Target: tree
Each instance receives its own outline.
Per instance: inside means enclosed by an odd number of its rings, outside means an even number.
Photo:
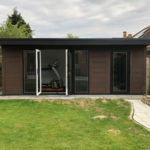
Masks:
[[[3,23],[0,27],[0,38],[25,38],[32,37],[32,33],[27,33],[29,32],[25,29],[28,27],[26,27],[27,25],[26,24],[22,25],[19,27],[18,27],[20,23],[19,21],[17,24],[13,25],[9,19],[8,21]]]
[[[18,30],[23,30],[21,29],[23,28],[25,35],[26,38],[31,38],[33,33],[33,31],[31,29],[30,25],[26,23],[22,16],[21,15],[17,10],[15,7],[13,10],[13,14],[9,16],[8,17],[6,21],[8,23],[8,27],[11,26],[12,28],[11,24],[15,26],[12,26],[17,29],[18,27]],[[14,35],[15,37],[17,36],[15,35]],[[21,31],[17,31],[19,32]]]
[[[79,36],[75,36],[72,34],[68,33],[67,36],[69,38],[79,38]]]

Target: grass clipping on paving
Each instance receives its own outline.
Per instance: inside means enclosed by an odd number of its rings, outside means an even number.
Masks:
[[[99,99],[74,99],[72,100],[51,100],[43,101],[45,100],[26,101],[20,100],[8,101],[0,101],[0,150],[52,150],[117,150],[150,150],[150,133],[145,129],[132,121],[128,117],[130,113],[130,107],[129,103],[123,100]]]

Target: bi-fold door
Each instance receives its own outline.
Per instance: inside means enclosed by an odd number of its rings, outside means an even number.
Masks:
[[[69,93],[74,94],[88,94],[89,92],[89,69],[88,50],[77,50],[71,49],[73,50],[69,51],[69,68],[68,66],[69,74]]]
[[[35,50],[25,50],[24,53],[24,93],[27,94],[36,94],[37,96],[41,94],[42,92],[42,69],[41,50],[37,49]],[[65,53],[65,95],[68,95],[68,85],[70,82],[68,83],[68,77],[69,79],[68,70],[68,64],[69,66],[68,57],[68,51],[66,48]]]
[[[41,70],[41,51],[38,49],[34,50],[37,52],[35,52],[36,62],[36,94],[37,96],[41,94],[42,92],[42,79],[41,75],[42,77]]]
[[[41,51],[38,49],[34,49],[36,50],[25,50],[24,53],[24,93],[31,94],[36,94],[37,96],[41,94],[42,90],[42,85],[41,64]]]

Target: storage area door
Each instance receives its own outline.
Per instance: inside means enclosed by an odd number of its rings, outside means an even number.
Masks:
[[[112,56],[112,68],[111,77],[112,77],[111,81],[112,85],[111,88],[111,92],[115,94],[125,94],[129,92],[129,60],[130,62],[129,58],[129,54],[128,51],[113,51]]]
[[[37,96],[41,94],[42,90],[42,83],[41,70],[41,51],[38,49],[34,50],[36,51],[36,94]]]

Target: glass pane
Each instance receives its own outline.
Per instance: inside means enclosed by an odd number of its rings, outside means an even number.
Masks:
[[[68,88],[70,95],[72,92],[72,55],[71,51],[68,51],[68,56],[69,54],[68,59]]]
[[[24,93],[35,93],[36,89],[36,83],[35,68],[35,50],[25,50],[24,53]]]
[[[113,55],[113,92],[127,92],[127,52],[114,52]]]
[[[74,58],[75,62],[75,93],[88,93],[88,51],[84,50],[77,50],[76,49]]]

